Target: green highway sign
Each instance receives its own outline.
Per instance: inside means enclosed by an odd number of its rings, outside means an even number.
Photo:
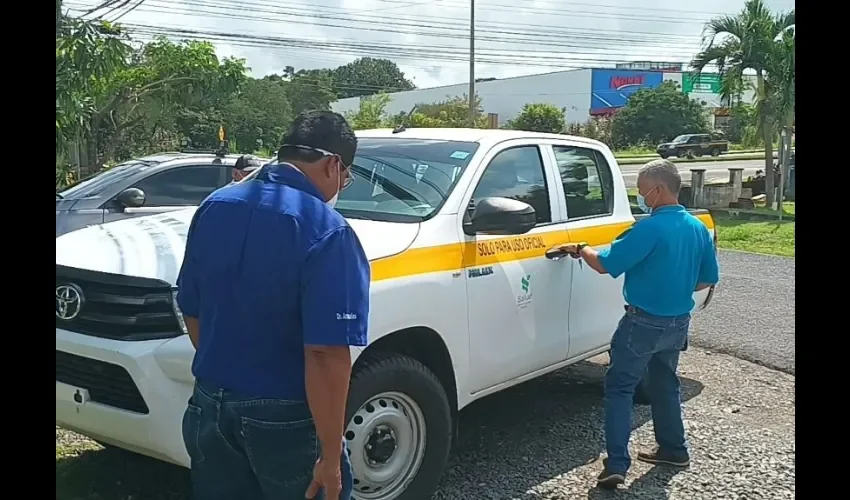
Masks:
[[[683,73],[682,78],[682,89],[685,94],[695,93],[693,92],[720,94],[721,85],[720,74],[715,74],[703,73],[697,78],[694,73]]]

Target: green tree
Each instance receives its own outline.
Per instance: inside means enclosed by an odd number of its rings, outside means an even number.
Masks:
[[[406,78],[404,74],[392,60],[363,57],[352,62],[335,68],[332,72],[333,87],[336,94],[339,99],[377,94],[383,92],[395,92],[414,89],[413,83]]]
[[[173,147],[174,143],[185,137],[191,138],[194,146],[212,147],[216,145],[221,110],[248,79],[244,60],[230,58],[219,60],[211,43],[198,41],[172,42],[164,38],[158,38],[144,46],[133,55],[132,63],[113,89],[112,100],[103,106],[103,112],[110,111],[116,118],[102,125],[104,139],[100,145],[100,154],[105,157],[130,155],[138,152]],[[189,116],[214,121],[200,128],[210,135],[196,137]]]
[[[263,147],[273,149],[278,148],[281,138],[293,117],[285,82],[268,78],[261,79],[249,79],[244,85],[240,93],[232,98],[222,109],[222,119],[229,138],[240,153],[251,153]]]
[[[285,88],[294,114],[298,114],[306,110],[329,110],[331,102],[336,101],[337,97],[333,90],[333,76],[331,70],[324,69],[320,70],[300,70],[296,72],[292,66],[287,66],[280,77],[276,75],[270,76],[272,80],[279,78],[286,82]]]
[[[56,153],[64,153],[69,142],[83,139],[91,133],[91,119],[97,112],[98,99],[106,92],[108,87],[127,67],[127,59],[132,51],[128,37],[116,26],[104,21],[87,21],[59,16],[56,43]]]
[[[709,127],[703,107],[681,91],[675,82],[665,81],[658,87],[640,89],[631,96],[626,106],[615,115],[611,124],[611,138],[614,147],[620,148],[637,145],[654,145],[671,139],[679,134],[706,132]]]
[[[380,128],[388,125],[388,120],[385,115],[385,109],[390,100],[390,96],[384,93],[361,98],[359,111],[346,113],[346,119],[354,130],[358,130]]]
[[[469,103],[467,94],[457,97],[448,97],[443,101],[431,103],[420,103],[416,105],[416,109],[414,115],[421,113],[422,117],[417,119],[424,121],[425,118],[430,118],[429,123],[439,123],[439,127],[460,128],[464,128],[469,126]],[[475,101],[476,114],[475,123],[475,128],[487,128],[487,116],[483,114],[483,109],[480,98],[476,94]]]
[[[751,70],[756,72],[757,120],[765,148],[765,172],[773,172],[773,141],[775,136],[777,115],[775,109],[775,100],[771,94],[788,83],[793,87],[793,55],[791,59],[791,74],[771,76],[771,70],[776,71],[778,45],[787,45],[786,31],[791,30],[791,50],[793,54],[793,29],[795,25],[795,11],[774,15],[762,0],[747,0],[742,11],[737,16],[723,16],[710,20],[705,27],[706,47],[696,55],[691,65],[698,73],[711,63],[715,64],[722,77],[722,92],[727,99],[740,87],[746,71]],[[766,192],[768,207],[774,200],[774,178],[770,175],[766,175]],[[776,81],[785,77],[785,84]]]
[[[527,131],[562,134],[566,129],[565,114],[566,109],[562,108],[546,103],[533,103],[524,105],[520,113],[514,118],[508,121],[504,124],[504,128]]]

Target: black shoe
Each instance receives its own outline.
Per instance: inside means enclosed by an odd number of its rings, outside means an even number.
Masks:
[[[625,482],[625,475],[618,473],[612,473],[608,470],[607,463],[607,458],[603,460],[603,471],[597,476],[597,486],[604,489],[614,489]]]
[[[690,459],[687,455],[683,456],[674,456],[661,451],[659,447],[650,452],[638,452],[637,459],[644,462],[652,464],[668,465],[676,467],[688,467],[690,463]]]

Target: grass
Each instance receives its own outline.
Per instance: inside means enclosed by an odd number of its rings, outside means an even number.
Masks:
[[[723,217],[716,217],[715,222],[718,233],[718,248],[790,257],[795,257],[795,221],[753,221],[734,219]]]
[[[718,246],[722,249],[745,251],[764,254],[791,257],[795,257],[795,221],[759,221],[741,220],[727,217],[715,216],[715,222],[718,233]],[[785,214],[795,215],[795,202],[785,202],[782,207]],[[776,211],[769,210],[763,207],[757,207],[755,211],[777,215]],[[631,198],[637,195],[637,188],[630,188],[626,191]]]
[[[188,470],[183,468],[116,449],[105,449],[88,439],[66,430],[56,427],[56,500],[184,500],[190,497],[189,477]]]
[[[795,215],[795,202],[783,202],[783,213],[789,215]],[[771,214],[778,217],[778,211],[770,209],[763,205],[761,206],[756,206],[755,212],[760,213]]]

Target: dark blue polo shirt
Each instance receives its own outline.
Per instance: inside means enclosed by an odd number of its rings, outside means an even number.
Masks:
[[[370,266],[358,238],[343,217],[324,203],[319,193],[306,176],[288,164],[265,165],[255,179],[218,190],[204,200],[195,215],[188,233],[185,256],[179,278],[177,303],[185,315],[198,318],[200,323],[199,344],[191,370],[198,380],[251,397],[276,398],[306,401],[304,345],[345,346],[366,346],[369,306]]]
[[[650,216],[640,220],[614,240],[610,247],[599,252],[600,263],[611,276],[616,278],[625,272],[624,296],[627,303],[652,315],[667,317],[688,314],[694,308],[693,293],[698,283],[716,284],[719,279],[718,263],[711,233],[705,225],[679,204],[657,208]]]

